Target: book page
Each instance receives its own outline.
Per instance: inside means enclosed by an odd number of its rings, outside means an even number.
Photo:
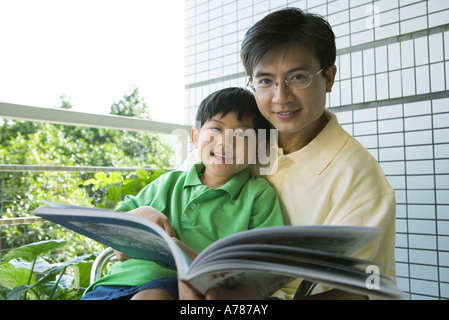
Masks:
[[[61,225],[78,233],[81,234],[134,258],[151,260],[162,263],[179,270],[187,270],[191,262],[181,249],[180,249],[161,227],[146,219],[127,213],[102,209],[81,207],[56,203],[49,203],[53,207],[39,207],[33,212],[37,215]]]
[[[381,234],[378,228],[334,226],[283,226],[281,227],[273,227],[258,229],[242,232],[229,236],[214,243],[203,251],[195,260],[201,260],[203,256],[206,256],[223,247],[231,246],[237,244],[270,244],[297,247],[328,252],[345,255],[350,255],[358,249],[363,247],[375,238]]]
[[[171,256],[173,255],[166,241],[156,234],[129,226],[105,223],[81,222],[67,220],[72,224],[91,232],[108,241],[114,246],[118,246],[137,247],[144,250],[148,250]]]

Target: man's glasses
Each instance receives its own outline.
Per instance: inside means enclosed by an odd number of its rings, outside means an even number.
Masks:
[[[307,88],[312,82],[314,76],[315,76],[322,72],[326,68],[319,70],[316,74],[312,74],[306,71],[302,71],[296,72],[284,80],[285,84],[290,88],[299,90]],[[255,77],[249,80],[247,85],[253,89],[256,93],[265,95],[274,93],[275,88],[279,85],[279,82],[271,78],[267,77]]]

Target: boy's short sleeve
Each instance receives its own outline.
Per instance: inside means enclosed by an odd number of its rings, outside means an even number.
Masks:
[[[255,198],[253,208],[253,214],[251,218],[249,229],[260,228],[278,226],[284,226],[284,221],[278,196],[274,189],[267,183],[267,187]]]
[[[114,210],[119,211],[125,212],[133,210],[142,206],[147,206],[149,201],[154,198],[158,190],[160,184],[161,176],[146,186],[135,196],[129,195],[125,196],[124,201],[120,202]]]

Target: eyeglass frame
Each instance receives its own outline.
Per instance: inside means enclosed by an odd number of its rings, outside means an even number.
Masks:
[[[305,89],[310,86],[313,80],[313,78],[327,68],[321,68],[317,73],[313,74],[307,71],[302,71],[309,74],[307,77],[310,81],[306,86],[301,88],[297,88],[297,90],[301,90]],[[256,93],[257,93],[255,85],[252,81],[253,80],[253,76],[250,76],[248,80],[247,85],[249,87]],[[292,80],[289,80],[288,78],[283,80],[288,88],[292,88],[289,83]],[[278,87],[278,85],[281,83],[273,79],[273,81],[275,85],[273,88]]]

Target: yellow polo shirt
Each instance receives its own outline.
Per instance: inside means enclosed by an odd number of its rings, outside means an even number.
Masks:
[[[278,156],[272,172],[267,177],[279,195],[285,223],[293,225],[328,225],[361,226],[380,227],[384,233],[366,247],[353,254],[354,257],[365,259],[378,263],[381,273],[395,278],[395,258],[394,254],[395,240],[395,219],[396,211],[395,194],[385,177],[379,165],[372,155],[343,129],[332,112],[325,110],[325,115],[329,120],[326,126],[313,141],[303,148],[293,153],[283,155],[282,149],[277,149]],[[275,295],[281,298],[292,299],[301,280],[297,280],[288,285]],[[200,157],[195,149],[189,156],[180,168],[185,170]],[[315,293],[327,289],[321,286],[314,291]]]
[[[344,130],[339,124],[335,115],[326,109],[325,114],[329,122],[319,135],[305,147],[292,153],[283,156],[282,149],[278,149],[277,162],[268,178],[280,197],[283,212],[286,224],[299,225],[334,225],[379,227],[383,230],[383,234],[365,248],[357,252],[352,256],[377,262],[380,266],[380,272],[386,275],[395,277],[395,260],[394,256],[395,238],[395,194],[384,175],[379,165],[372,155]],[[277,296],[287,299],[292,298],[301,280],[297,280],[285,287]]]

